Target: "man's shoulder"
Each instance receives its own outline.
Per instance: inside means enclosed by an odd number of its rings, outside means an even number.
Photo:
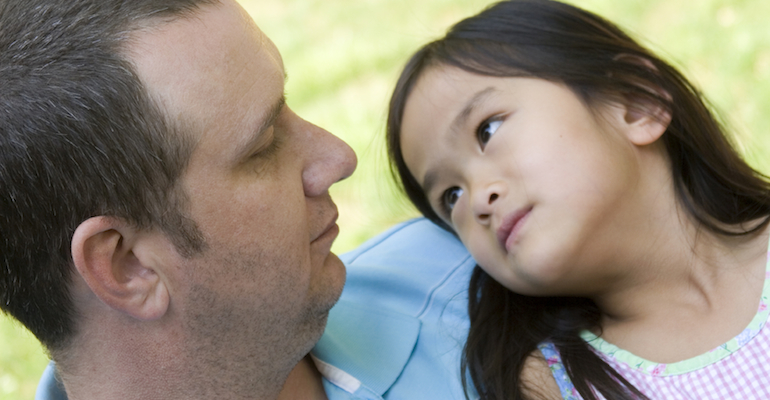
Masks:
[[[341,258],[346,265],[353,266],[372,260],[394,260],[406,258],[410,259],[427,257],[431,258],[438,257],[455,259],[456,258],[467,258],[468,254],[460,241],[451,233],[441,228],[424,218],[416,218],[398,224],[367,241],[354,250],[344,254]],[[409,253],[404,253],[405,249]]]
[[[409,315],[416,316],[425,311],[426,301],[442,288],[450,294],[464,293],[467,289],[467,275],[475,263],[461,242],[452,234],[440,228],[424,218],[417,218],[400,224],[369,240],[354,251],[344,254],[341,258],[347,268],[347,280],[342,296],[342,300],[365,304],[375,307],[379,306]]]
[[[423,218],[418,218],[398,225],[368,241],[355,250],[340,257],[348,268],[348,278],[340,301],[330,312],[326,332],[312,352],[316,363],[327,378],[350,393],[370,393],[372,398],[423,399],[436,395],[443,399],[464,398],[460,382],[460,354],[467,332],[467,286],[475,262],[456,237]]]
[[[57,377],[55,364],[52,360],[47,366],[42,375],[38,385],[35,397],[35,400],[67,400],[62,383]]]

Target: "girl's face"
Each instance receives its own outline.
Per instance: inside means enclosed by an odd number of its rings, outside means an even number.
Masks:
[[[479,264],[494,278],[510,289],[523,294],[588,294],[606,279],[612,279],[612,272],[596,266],[613,263],[613,242],[620,240],[624,222],[629,220],[629,213],[640,209],[635,203],[636,185],[640,177],[634,144],[627,138],[633,124],[627,122],[626,107],[609,105],[593,112],[566,86],[534,78],[504,78],[475,75],[453,67],[438,66],[428,69],[418,81],[406,103],[401,132],[401,147],[406,165],[423,189],[434,210],[453,227]]]

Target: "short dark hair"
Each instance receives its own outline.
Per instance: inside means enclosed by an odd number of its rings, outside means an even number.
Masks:
[[[154,23],[162,23],[191,13],[204,4],[215,4],[214,0],[0,0],[0,307],[25,325],[52,353],[65,347],[76,331],[74,306],[68,289],[73,270],[70,246],[74,231],[84,220],[98,215],[114,216],[140,228],[158,227],[168,235],[183,255],[190,256],[201,250],[205,243],[194,222],[184,214],[185,195],[177,183],[188,162],[195,143],[189,135],[184,135],[151,99],[123,50],[132,32]]]
[[[422,189],[403,159],[400,137],[404,108],[412,90],[425,71],[434,66],[452,66],[479,75],[533,77],[566,84],[586,105],[593,107],[615,101],[652,106],[669,112],[672,120],[662,138],[670,162],[677,199],[694,219],[714,233],[725,235],[743,235],[756,232],[767,225],[770,212],[770,185],[766,178],[742,160],[698,91],[675,69],[640,45],[613,24],[596,15],[569,5],[549,0],[511,0],[494,4],[479,14],[459,22],[442,38],[423,46],[407,63],[391,98],[387,126],[388,150],[393,174],[420,212],[437,224],[451,231],[451,227],[434,212]],[[464,354],[463,369],[468,372],[482,399],[524,399],[520,377],[524,362],[542,341],[551,341],[556,345],[575,386],[585,399],[596,399],[594,389],[615,400],[645,397],[592,352],[580,337],[582,329],[599,329],[600,311],[592,300],[580,298],[530,297],[511,292],[477,267],[471,279],[469,298],[470,330]]]

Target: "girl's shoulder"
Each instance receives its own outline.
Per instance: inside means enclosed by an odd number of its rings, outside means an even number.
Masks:
[[[524,383],[525,393],[535,398],[553,399],[577,400],[581,399],[563,365],[560,354],[554,345],[549,342],[545,342],[538,345],[538,349],[526,360],[522,373],[522,380]]]

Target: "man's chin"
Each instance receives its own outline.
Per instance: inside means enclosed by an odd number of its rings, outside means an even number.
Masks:
[[[315,319],[322,318],[326,318],[330,309],[336,304],[342,293],[346,278],[346,270],[344,265],[338,257],[332,253],[328,253],[321,268],[316,271],[317,275],[313,278],[312,285],[308,290],[309,295],[306,300],[309,313],[308,317]]]
[[[324,272],[325,276],[328,280],[327,282],[331,304],[329,305],[329,309],[339,300],[346,281],[346,268],[340,259],[333,253],[330,252],[324,263]]]

